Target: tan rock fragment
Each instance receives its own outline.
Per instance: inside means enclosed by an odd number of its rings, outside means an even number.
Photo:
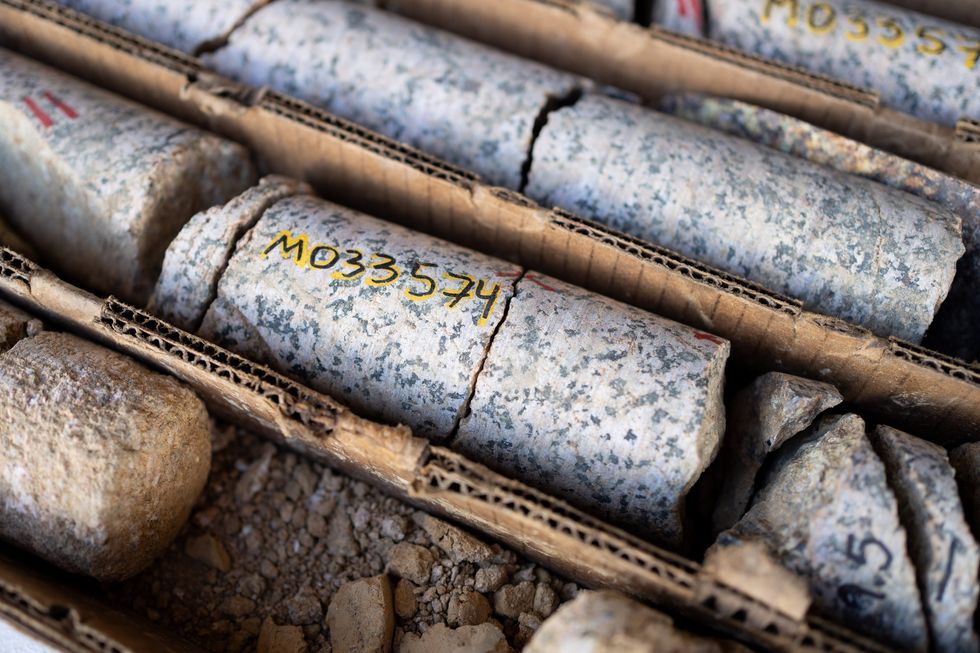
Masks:
[[[669,617],[617,592],[609,591],[585,591],[563,606],[539,627],[525,649],[525,653],[551,653],[557,651],[574,651],[578,653],[718,653],[744,651],[738,644],[696,636],[676,629]]]
[[[510,653],[511,649],[502,631],[495,624],[489,623],[474,626],[472,625],[451,629],[440,623],[430,628],[420,636],[412,633],[406,634],[399,648],[399,653]]]
[[[184,523],[206,479],[210,465],[210,426],[204,406],[194,393],[173,379],[150,371],[132,359],[76,337],[64,333],[45,332],[21,341],[0,357],[0,475],[0,535],[69,570],[105,579],[121,579],[140,571],[170,543]]]
[[[419,513],[422,527],[429,535],[434,543],[446,553],[455,564],[466,561],[479,564],[491,562],[497,556],[497,550],[493,547],[484,543],[475,537],[455,526],[425,513]]]
[[[504,616],[517,619],[522,612],[530,612],[533,608],[533,604],[535,596],[535,585],[528,580],[514,585],[505,585],[494,593],[494,611]]]
[[[188,538],[185,544],[185,552],[190,557],[206,564],[222,572],[228,572],[231,568],[231,558],[221,541],[208,533],[197,537]]]
[[[478,625],[487,621],[491,617],[492,611],[489,601],[480,593],[475,591],[465,591],[458,593],[454,593],[450,598],[447,610],[447,621],[450,626]]]
[[[751,498],[757,474],[769,453],[777,449],[787,440],[806,429],[817,415],[842,401],[843,397],[835,387],[829,384],[782,373],[772,372],[759,377],[727,403],[729,411],[726,433],[719,456],[711,471],[718,480],[717,503],[712,515],[712,527],[716,533],[731,527],[744,513]]]
[[[414,616],[418,608],[418,603],[415,594],[415,586],[411,581],[404,579],[400,579],[396,585],[393,596],[395,611],[398,617],[404,619],[408,619]]]
[[[330,633],[330,640],[333,653],[385,653],[390,652],[394,627],[394,612],[392,592],[388,578],[382,575],[348,582],[337,591],[328,607],[326,620]]]
[[[390,572],[401,578],[407,579],[419,585],[427,584],[434,562],[434,557],[428,549],[418,545],[402,542],[392,547],[388,557],[388,567]]]
[[[307,647],[302,629],[296,626],[288,625],[278,626],[271,617],[267,617],[262,624],[257,645],[257,653],[306,653]]]
[[[878,426],[873,435],[876,450],[885,464],[890,484],[898,499],[900,514],[908,531],[910,556],[913,560],[930,630],[932,649],[938,653],[977,652],[980,648],[974,626],[978,597],[978,567],[980,563],[980,550],[964,517],[963,508],[947,453],[942,447],[886,426]]]

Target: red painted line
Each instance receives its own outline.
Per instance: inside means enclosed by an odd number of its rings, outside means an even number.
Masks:
[[[69,118],[74,119],[78,117],[77,112],[70,106],[59,98],[48,91],[44,91],[43,96]]]
[[[713,335],[695,330],[694,337],[699,340],[707,340],[715,344],[719,345],[724,344],[724,340]]]
[[[45,128],[52,127],[53,122],[49,115],[42,110],[31,98],[25,96],[22,99],[25,104]]]
[[[515,278],[519,277],[522,273],[515,271],[499,271],[495,274],[498,276],[510,278]]]
[[[558,290],[540,281],[534,276],[531,274],[526,274],[525,278],[534,283],[540,287],[546,290],[553,292],[558,292]]]
[[[677,9],[679,16],[687,16],[687,8],[685,0],[676,0]]]
[[[699,0],[690,0],[693,10],[699,33],[704,33],[704,14],[703,9]]]

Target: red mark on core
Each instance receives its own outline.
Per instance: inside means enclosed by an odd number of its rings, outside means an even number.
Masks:
[[[699,340],[707,340],[715,344],[721,345],[724,344],[724,340],[713,335],[695,330],[694,337]]]
[[[542,282],[537,278],[533,275],[529,273],[524,277],[533,283],[546,290],[553,292],[557,292],[558,290]]]
[[[70,119],[78,118],[77,112],[69,105],[53,94],[47,91],[43,91],[43,96]]]
[[[53,124],[51,117],[45,112],[29,97],[22,97],[24,103],[45,128],[51,127]]]

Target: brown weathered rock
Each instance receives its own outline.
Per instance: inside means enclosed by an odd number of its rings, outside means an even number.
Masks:
[[[560,601],[558,595],[551,586],[546,583],[538,583],[535,590],[533,605],[534,613],[543,618],[547,618],[554,612]]]
[[[43,328],[41,321],[0,299],[0,353],[7,350],[23,339],[38,334]]]
[[[730,545],[733,541],[758,539],[764,542],[782,564],[808,581],[815,611],[867,635],[902,650],[925,651],[927,642],[927,629],[913,567],[908,557],[905,532],[899,520],[897,501],[887,482],[884,466],[874,451],[865,433],[864,423],[856,414],[824,418],[817,426],[782,448],[764,485],[757,493],[751,508],[734,527],[720,536],[717,546]]]
[[[194,213],[227,200],[253,183],[256,175],[248,153],[242,146],[207,133],[33,61],[3,50],[0,54],[0,166],[5,176],[0,188],[0,210],[52,269],[96,292],[118,296],[143,305],[154,285],[167,244]]]
[[[420,517],[420,524],[429,535],[435,544],[445,552],[454,563],[466,561],[476,563],[488,563],[494,559],[496,552],[494,548],[459,528],[425,513],[418,513]]]
[[[393,598],[395,611],[398,617],[404,619],[408,619],[415,615],[418,607],[417,600],[415,596],[415,586],[411,581],[404,579],[400,579],[396,585]]]
[[[617,592],[609,591],[586,591],[562,607],[539,627],[525,649],[525,653],[548,653],[573,650],[577,653],[724,653],[746,650],[736,644],[693,635],[676,629],[669,617]]]
[[[477,570],[474,577],[474,589],[481,592],[493,592],[497,590],[508,581],[509,577],[507,569],[501,565],[492,565]]]
[[[390,572],[397,576],[411,581],[418,585],[422,585],[428,582],[435,560],[431,552],[424,547],[409,543],[403,542],[393,546],[388,556],[388,567]]]
[[[450,598],[447,610],[447,621],[450,626],[478,625],[485,622],[491,617],[492,611],[489,601],[481,593],[474,591],[466,591],[459,593],[454,593]]]
[[[518,618],[521,613],[532,611],[535,594],[535,585],[528,580],[515,585],[505,585],[494,593],[494,612],[512,618]]]
[[[878,426],[873,435],[876,450],[885,464],[890,484],[899,501],[900,514],[908,532],[910,555],[915,564],[920,592],[922,596],[930,631],[932,649],[938,653],[977,652],[980,648],[974,626],[978,597],[978,567],[980,563],[980,550],[966,522],[953,471],[946,452],[942,447],[886,426]]]
[[[228,572],[231,567],[231,558],[221,541],[208,533],[200,536],[188,539],[185,544],[185,551],[187,555],[216,569],[223,572]]]
[[[333,653],[362,653],[389,652],[391,647],[394,625],[394,613],[391,587],[387,577],[382,575],[350,582],[342,586],[335,595],[328,608],[326,620],[330,631],[330,637]]]
[[[499,627],[491,623],[486,623],[474,626],[463,626],[452,630],[440,623],[428,629],[422,635],[406,634],[399,648],[399,653],[510,653],[511,649]]]
[[[307,647],[302,629],[296,626],[287,625],[281,626],[277,625],[271,617],[267,617],[262,624],[257,645],[257,653],[306,653]]]
[[[777,449],[790,438],[806,429],[817,415],[842,401],[843,397],[835,387],[829,384],[782,373],[772,372],[759,377],[727,403],[728,411],[727,430],[719,456],[711,469],[712,475],[718,479],[717,503],[712,514],[712,526],[715,534],[730,527],[744,514],[752,495],[757,474],[769,453]]]
[[[125,356],[65,333],[45,332],[21,341],[0,357],[0,503],[0,532],[3,536],[69,570],[105,579],[119,579],[138,572],[157,556],[177,534],[205,483],[210,465],[210,427],[204,406],[194,393],[175,380],[153,372]]]

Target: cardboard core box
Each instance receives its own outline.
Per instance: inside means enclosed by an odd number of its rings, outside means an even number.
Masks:
[[[774,368],[835,383],[859,409],[886,417],[890,423],[945,443],[980,438],[980,372],[962,363],[893,339],[884,340],[843,322],[803,311],[799,303],[564,212],[543,209],[516,193],[484,185],[475,176],[280,94],[260,92],[211,75],[193,59],[41,1],[0,0],[0,43],[162,110],[247,144],[270,170],[308,180],[330,199],[504,257],[733,340],[734,365],[749,374]],[[874,646],[820,621],[796,618],[739,589],[705,576],[697,565],[644,543],[526,487],[400,430],[360,419],[323,396],[111,299],[104,303],[60,281],[7,250],[0,266],[0,289],[41,314],[61,320],[171,372],[190,383],[222,413],[432,511],[457,519],[587,584],[624,589],[771,648],[811,650],[875,650]],[[665,57],[702,64],[687,82],[677,76],[675,89],[721,91],[731,83],[733,67],[740,69],[738,89],[762,87],[807,118],[839,116],[852,103],[799,81],[816,79],[747,58],[744,66],[703,54],[699,47],[645,34]],[[529,7],[567,17],[581,16],[563,3],[505,0],[494,7]],[[543,51],[549,44],[531,39]]]

